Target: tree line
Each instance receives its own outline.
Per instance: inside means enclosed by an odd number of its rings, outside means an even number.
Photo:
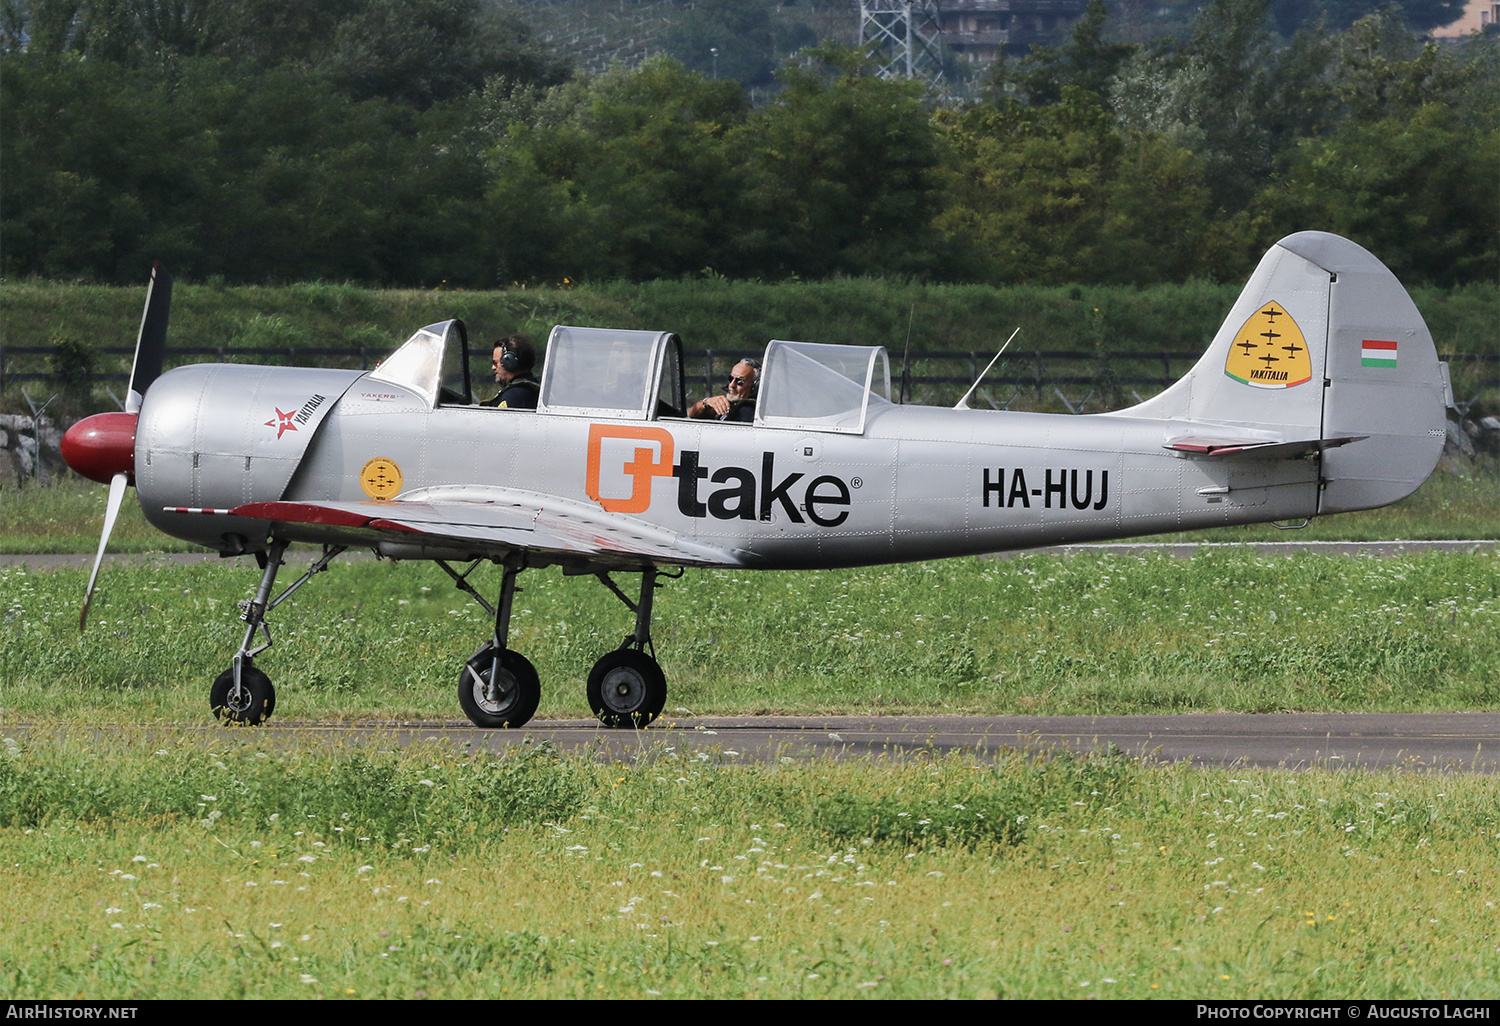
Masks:
[[[1241,277],[1272,240],[1305,227],[1340,232],[1366,245],[1408,282],[1447,285],[1496,280],[1500,166],[1500,47],[1493,33],[1444,47],[1415,35],[1396,8],[1362,16],[1346,29],[1277,34],[1270,0],[1210,0],[1183,38],[1119,43],[1098,0],[1066,43],[991,68],[977,102],[947,103],[915,83],[874,78],[858,52],[822,43],[782,66],[773,98],[754,105],[744,85],[663,57],[585,77],[538,41],[516,6],[460,0],[42,0],[0,0],[0,268],[5,273],[135,284],[157,257],[185,278],[236,283],[334,279],[381,285],[493,288],[529,283],[712,276],[773,281],[869,275],[940,281],[1131,284]]]

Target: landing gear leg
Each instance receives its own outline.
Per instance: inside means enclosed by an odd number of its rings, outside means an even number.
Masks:
[[[264,572],[254,598],[241,604],[241,617],[247,625],[241,645],[229,668],[214,681],[210,691],[210,704],[216,718],[233,723],[258,725],[271,716],[276,702],[275,689],[267,675],[254,666],[253,658],[274,644],[266,620],[266,615],[344,551],[345,546],[325,547],[323,555],[300,577],[272,601],[270,596],[288,544],[285,540],[275,539],[267,552],[259,557]],[[258,630],[265,639],[262,644],[252,648]]]
[[[507,649],[508,631],[518,575],[524,567],[522,557],[513,555],[505,560],[500,596],[496,605],[491,606],[466,581],[467,576],[477,564],[476,560],[462,575],[440,560],[438,564],[454,579],[457,586],[467,592],[495,617],[493,638],[467,660],[459,675],[458,698],[465,715],[477,726],[485,728],[520,727],[530,720],[535,713],[540,697],[539,677],[533,665],[523,656]]]
[[[605,726],[643,729],[659,716],[665,704],[667,690],[664,674],[655,658],[650,633],[650,622],[657,572],[654,567],[643,571],[639,601],[632,603],[605,573],[599,573],[599,579],[636,613],[635,628],[618,649],[600,658],[591,670],[587,684],[587,696],[591,709]]]

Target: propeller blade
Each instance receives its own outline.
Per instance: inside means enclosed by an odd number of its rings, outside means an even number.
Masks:
[[[85,599],[80,616],[80,632],[85,631],[88,612],[105,549],[122,504],[127,484],[127,474],[123,472],[117,474],[110,480],[110,488],[101,539],[86,590]]]
[[[159,261],[153,264],[148,293],[141,323],[126,401],[126,412],[138,412],[146,390],[162,372],[171,300],[172,277]]]

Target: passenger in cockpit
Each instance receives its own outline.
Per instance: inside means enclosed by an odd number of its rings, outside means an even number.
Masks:
[[[750,423],[754,421],[760,371],[760,362],[753,358],[745,358],[735,365],[729,378],[726,395],[708,397],[694,404],[688,411],[688,417],[696,419],[715,419],[721,421]]]

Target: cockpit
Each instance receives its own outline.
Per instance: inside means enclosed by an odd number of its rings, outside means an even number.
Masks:
[[[688,408],[682,340],[675,333],[563,326],[552,329],[545,352],[537,414],[637,421],[685,419]],[[852,434],[861,434],[872,412],[892,403],[889,357],[883,347],[822,344],[773,340],[765,347],[754,426]],[[467,334],[462,321],[452,320],[423,327],[369,375],[371,379],[405,387],[424,397],[431,406],[468,406],[475,403]]]

